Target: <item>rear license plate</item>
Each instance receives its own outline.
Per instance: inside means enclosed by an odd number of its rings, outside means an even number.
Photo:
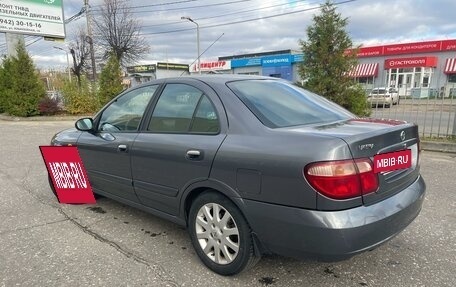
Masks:
[[[395,170],[400,169],[404,169],[412,167],[412,151],[409,149],[406,150],[388,153],[380,154],[374,156],[374,172],[376,173]]]

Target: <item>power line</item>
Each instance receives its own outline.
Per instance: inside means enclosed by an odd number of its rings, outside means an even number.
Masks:
[[[237,10],[229,13],[214,15],[216,16],[210,16],[197,18],[193,18],[195,21],[211,19],[217,18],[234,15],[238,15],[242,13],[255,12],[262,10],[284,6],[297,3],[302,3],[307,1],[304,0],[298,0],[294,1],[290,1],[286,3],[276,4],[268,6],[266,6],[258,8],[250,8],[246,10],[245,9]],[[158,24],[147,25],[141,26],[144,27],[152,27],[168,25],[177,24],[182,24],[182,21],[175,21],[171,22]]]
[[[195,6],[183,7],[169,8],[160,10],[130,11],[128,12],[133,14],[140,13],[161,12],[163,12],[181,10],[198,9],[203,8],[207,8],[217,6],[221,6],[235,4],[243,2],[248,2],[253,0],[238,0],[234,1],[230,1],[221,3],[209,4]],[[152,6],[156,6],[156,4],[149,4],[151,5],[135,6],[134,8],[138,8],[138,7],[143,8]],[[101,10],[99,9],[93,9],[92,11],[96,13],[101,12]],[[132,8],[134,7],[126,7],[122,9],[134,9]]]
[[[310,11],[320,9],[320,5],[315,7],[313,7],[297,10],[284,13],[280,13],[267,16],[264,16],[247,19],[218,24],[208,25],[204,26],[200,25],[200,29],[205,29],[224,26],[232,25],[250,22],[267,19],[285,16],[293,14],[301,13]],[[137,36],[150,35],[155,35],[173,33],[182,32],[196,29],[194,28],[181,28],[183,29],[167,30],[169,31],[152,32],[138,33]],[[339,5],[357,1],[358,0],[346,0],[333,4],[335,5]]]
[[[177,1],[164,3],[152,4],[137,6],[125,7],[125,9],[136,8],[141,8],[157,6],[163,6],[179,4],[183,3],[194,2],[199,1],[197,0],[183,0],[181,1]],[[101,7],[105,5],[101,4],[99,5],[95,5],[90,7]]]

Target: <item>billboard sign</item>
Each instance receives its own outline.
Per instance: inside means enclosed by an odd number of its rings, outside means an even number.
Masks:
[[[181,70],[188,71],[189,69],[189,65],[185,64],[172,63],[162,62],[157,62],[157,69],[175,70]]]
[[[151,64],[149,65],[145,65],[131,66],[127,67],[127,72],[131,74],[140,73],[155,73],[156,69],[156,65],[155,64]]]
[[[0,3],[0,32],[5,32],[32,35],[52,37],[55,38],[65,38],[65,27],[64,22],[62,0],[2,0]]]

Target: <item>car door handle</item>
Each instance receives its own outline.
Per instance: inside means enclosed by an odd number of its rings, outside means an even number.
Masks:
[[[118,145],[117,150],[121,152],[126,152],[127,150],[127,145],[121,144],[122,145]]]
[[[198,150],[188,150],[186,153],[187,158],[190,159],[196,159],[200,158],[202,153]]]

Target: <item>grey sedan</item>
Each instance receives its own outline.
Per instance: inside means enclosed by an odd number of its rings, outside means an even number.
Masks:
[[[326,99],[281,80],[256,76],[213,75],[207,76],[159,79],[125,91],[109,103],[93,117],[77,120],[75,129],[59,132],[52,140],[53,145],[77,145],[95,193],[141,209],[187,227],[195,250],[202,262],[213,271],[223,275],[231,275],[253,266],[265,252],[301,258],[315,258],[327,260],[339,260],[376,247],[402,231],[419,214],[425,194],[425,183],[420,175],[418,127],[414,124],[390,120],[361,119]]]

